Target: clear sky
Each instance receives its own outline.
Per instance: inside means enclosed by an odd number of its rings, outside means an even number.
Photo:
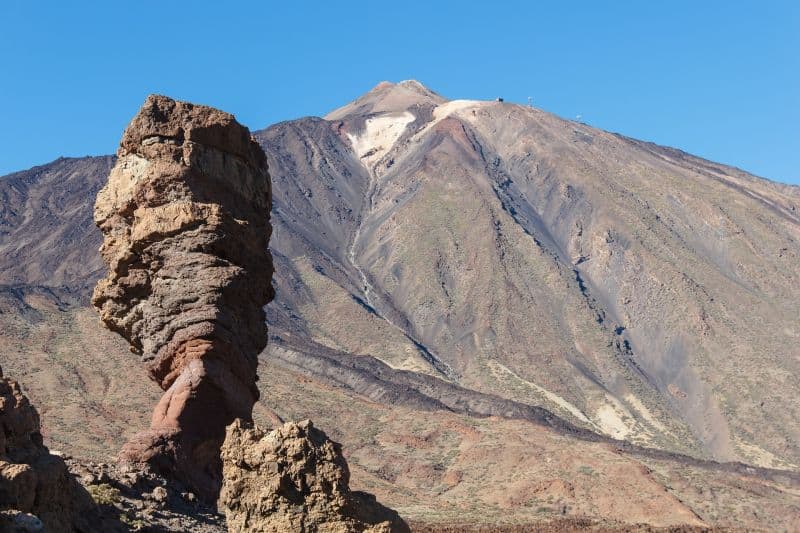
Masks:
[[[800,1],[576,1],[522,2],[312,1],[250,2],[145,0],[85,1],[0,0],[0,175],[59,157],[112,153],[126,124],[148,93],[155,92],[222,108],[253,129],[305,115],[322,115],[363,93],[382,80],[416,79],[447,97],[487,99],[499,96],[524,104],[531,95],[536,106],[570,119],[578,116],[593,126],[676,147],[780,181],[800,184]]]

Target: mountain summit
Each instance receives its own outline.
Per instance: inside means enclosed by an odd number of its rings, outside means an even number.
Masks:
[[[369,114],[406,111],[413,106],[434,106],[446,102],[444,98],[429,89],[416,80],[406,80],[395,84],[387,81],[381,82],[368,92],[350,103],[331,112],[325,116],[325,120],[339,120],[347,116],[364,116]]]

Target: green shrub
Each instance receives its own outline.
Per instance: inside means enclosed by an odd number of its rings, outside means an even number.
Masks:
[[[88,486],[87,490],[97,505],[113,505],[120,502],[120,494],[119,490],[106,483]]]
[[[126,513],[122,513],[120,516],[120,521],[125,524],[134,531],[139,531],[143,529],[146,525],[144,521],[135,517],[136,516],[131,516]]]

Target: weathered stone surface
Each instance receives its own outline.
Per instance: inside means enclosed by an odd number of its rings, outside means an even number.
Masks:
[[[148,464],[189,484],[207,499],[215,499],[220,480],[219,448],[225,436],[225,427],[236,418],[249,419],[258,394],[256,383],[257,356],[268,340],[262,307],[272,299],[272,261],[269,253],[271,186],[264,152],[232,115],[211,108],[151,95],[125,131],[118,152],[118,160],[96,200],[94,218],[104,237],[101,254],[110,271],[96,286],[92,300],[107,327],[125,337],[146,364],[150,375],[166,392],[153,413],[151,428],[127,442],[121,453],[121,460]]]
[[[71,457],[66,459],[70,472],[82,482],[94,501],[93,510],[88,514],[89,526],[86,533],[129,533],[133,531],[164,532],[221,533],[225,531],[224,516],[216,511],[215,505],[208,505],[194,499],[189,499],[182,495],[188,494],[180,482],[160,476],[145,464],[119,463],[98,463]]]
[[[9,511],[0,511],[0,531],[7,533],[36,533],[45,531],[44,523],[36,516],[28,513],[24,513],[14,510]]]
[[[51,454],[43,444],[38,413],[24,394],[16,381],[3,377],[0,369],[0,511],[4,512],[0,524],[0,528],[16,531],[38,531],[35,526],[40,520],[48,532],[72,531],[78,518],[76,512],[79,506],[80,489],[69,475],[65,462],[59,457]]]
[[[229,426],[222,450],[224,481],[219,503],[225,510],[229,532],[252,532],[317,531],[349,533],[354,532],[397,532],[408,531],[408,527],[396,513],[378,503],[371,494],[349,491],[349,470],[339,445],[331,440],[308,420],[300,422],[288,422],[268,433],[258,427],[248,428],[239,419]]]

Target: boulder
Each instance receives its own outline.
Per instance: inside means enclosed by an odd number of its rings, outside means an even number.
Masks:
[[[220,496],[220,507],[225,511],[229,531],[233,533],[254,532],[258,533],[296,531],[312,532],[355,533],[368,532],[375,533],[404,532],[410,530],[397,513],[381,505],[370,494],[351,491],[349,487],[349,470],[340,445],[329,439],[324,432],[314,427],[311,421],[288,422],[268,433],[256,426],[250,427],[238,419],[228,429],[222,451],[224,482]]]

